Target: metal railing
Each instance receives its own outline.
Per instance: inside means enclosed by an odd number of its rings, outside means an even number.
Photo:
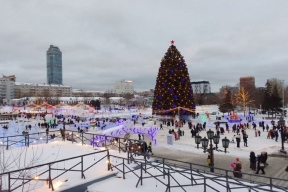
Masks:
[[[108,166],[109,170],[114,168],[118,170],[118,166],[122,165],[122,172],[125,176],[127,172],[123,169],[128,167],[125,162],[128,164],[132,161],[136,163],[141,167],[143,166],[143,170],[147,171],[150,168],[148,166],[161,170],[163,178],[169,175],[171,180],[171,173],[179,173],[175,169],[175,167],[180,167],[186,172],[191,174],[191,185],[204,185],[205,191],[207,187],[214,188],[207,183],[207,180],[212,181],[216,183],[221,181],[226,183],[227,191],[238,188],[248,188],[255,192],[258,189],[269,191],[273,191],[275,188],[283,191],[288,191],[288,180],[286,179],[275,178],[245,173],[242,172],[243,178],[233,178],[233,171],[214,167],[215,173],[210,173],[210,167],[202,165],[171,159],[154,156],[152,157],[158,160],[162,164],[156,165],[152,164],[148,161],[149,157],[146,153],[136,152],[137,153],[129,151],[129,144],[140,142],[137,140],[123,138],[91,133],[80,133],[76,131],[72,131],[66,130],[66,136],[69,135],[69,137],[65,137],[65,139],[73,143],[75,142],[84,145],[90,145],[94,147],[105,147],[108,152],[110,148],[116,150],[119,152],[127,152],[127,158],[109,155],[107,158],[110,163]],[[5,141],[1,145],[9,149],[9,147],[17,143],[26,143],[23,140],[23,135],[15,135],[17,136],[0,137],[0,141]],[[115,157],[123,159],[123,163],[119,165],[115,165],[111,164],[110,157]],[[177,186],[171,186],[171,184],[165,183],[170,192],[170,188],[178,187],[182,188],[185,186],[180,184]],[[47,134],[43,132],[39,133],[28,134],[28,138],[37,139],[32,137],[36,135]],[[58,138],[62,136],[59,131],[50,131],[50,133],[55,133]],[[202,177],[203,183],[199,183],[194,177]],[[26,146],[29,147],[32,141],[29,139]],[[10,138],[16,138],[21,138],[16,141]],[[158,180],[157,176],[150,175],[157,180]],[[47,142],[53,139],[46,138]],[[144,176],[139,181],[143,182]],[[137,160],[137,155],[141,158]],[[231,185],[236,185],[239,187],[234,187]],[[133,172],[131,169],[129,172]],[[266,190],[267,187],[270,190]],[[247,185],[248,183],[252,185]]]
[[[109,155],[109,150],[102,150],[96,152],[90,153],[69,158],[59,160],[42,164],[37,165],[11,171],[4,172],[0,174],[0,177],[2,177],[2,183],[8,183],[5,189],[9,192],[14,191],[19,188],[22,187],[32,181],[46,181],[53,192],[54,190],[53,181],[58,178],[62,175],[68,172],[80,172],[81,179],[86,179],[86,178],[84,173],[92,167],[106,158],[104,167],[109,161],[110,156]],[[90,164],[84,168],[84,157],[93,156],[99,153],[105,153],[105,155],[94,163]],[[69,168],[65,168],[65,163],[63,168],[58,168],[58,163],[71,161],[72,160],[80,160]],[[51,176],[53,171],[55,176],[55,177]],[[34,177],[28,176],[32,174],[36,176]],[[87,160],[87,164],[92,161]],[[38,169],[42,169],[42,171],[37,171]],[[60,173],[57,171],[64,171]],[[44,178],[45,179],[41,179],[41,177]],[[55,174],[56,170],[56,176]],[[30,173],[29,174],[24,173]]]
[[[166,187],[166,192],[174,188],[180,188],[184,191],[186,191],[185,187],[190,187],[199,185],[203,186],[203,191],[207,191],[208,189],[219,192],[225,191],[230,192],[237,189],[248,189],[248,191],[256,191],[254,192],[263,191],[288,191],[288,179],[283,179],[268,177],[245,173],[242,172],[243,178],[235,178],[233,175],[234,171],[227,170],[214,167],[215,173],[210,172],[210,167],[192,163],[171,159],[154,156],[152,157],[159,159],[155,161],[148,161],[149,156],[145,154],[141,154],[145,157],[142,160],[133,158],[129,155],[125,158],[113,155],[109,157],[110,161],[109,168],[111,170],[115,169],[122,173],[123,180],[126,174],[131,173],[139,179],[136,185],[137,188],[139,184],[143,185],[143,180],[153,178]],[[139,169],[133,169],[128,166],[131,161],[137,165]],[[121,163],[115,164],[111,163],[112,158],[116,158]],[[183,179],[177,180],[175,174],[182,176]],[[155,174],[155,168],[159,174]],[[218,184],[218,188],[214,186]],[[219,191],[219,187],[223,187]],[[147,176],[144,176],[144,172]]]
[[[119,137],[105,135],[93,133],[72,131],[67,129],[65,132],[65,136],[64,140],[78,143],[80,143],[83,145],[90,145],[94,147],[102,147],[116,149],[120,152],[126,152],[128,143],[134,143],[140,141],[133,139],[127,139]],[[31,133],[15,135],[12,136],[0,137],[0,147],[6,146],[5,147],[7,151],[11,146],[18,144],[29,147],[32,144],[37,144],[41,141],[48,143],[52,141],[56,138],[63,138],[59,130],[53,130],[49,132],[47,136],[46,132]],[[51,135],[55,135],[55,138],[51,138]]]

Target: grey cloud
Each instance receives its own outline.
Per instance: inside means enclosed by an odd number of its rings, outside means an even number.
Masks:
[[[228,84],[233,85],[237,84],[240,76],[254,75],[258,86],[264,86],[267,78],[277,77],[285,80],[286,74],[285,68],[288,61],[288,35],[288,13],[286,9],[288,2],[284,1],[252,1],[245,0],[236,2],[222,1],[172,1],[168,0],[152,1],[96,1],[88,0],[84,2],[75,0],[57,1],[10,1],[2,2],[0,9],[0,72],[7,75],[14,73],[19,81],[38,83],[46,82],[46,52],[50,44],[59,46],[63,54],[63,82],[81,89],[104,91],[112,88],[114,82],[124,79],[132,79],[136,90],[147,90],[154,87],[161,59],[170,45],[169,41],[174,38],[178,49],[184,57],[189,71],[191,80],[209,80],[213,91],[217,91],[219,86]]]

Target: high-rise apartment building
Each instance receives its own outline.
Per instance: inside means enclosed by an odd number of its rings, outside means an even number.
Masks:
[[[10,101],[8,100],[14,99],[14,87],[15,75],[8,76],[4,76],[4,74],[2,78],[0,78],[0,103],[6,103]]]
[[[114,93],[119,94],[123,94],[128,93],[133,94],[134,92],[133,82],[129,80],[122,80],[124,81],[116,82],[114,85],[114,90],[113,88]]]
[[[207,93],[211,93],[211,89],[209,81],[193,81],[195,82],[191,82],[192,89],[194,94],[200,94]]]
[[[58,47],[56,46],[50,45],[50,46],[46,54],[47,62],[47,84],[57,84],[61,85],[63,83],[62,80],[62,53]]]
[[[251,89],[255,89],[255,78],[252,76],[248,76],[244,77],[240,77],[240,88],[244,88],[245,90],[250,91]]]

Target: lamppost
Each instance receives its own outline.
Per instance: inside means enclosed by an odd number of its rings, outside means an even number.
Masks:
[[[280,126],[281,130],[281,147],[280,152],[285,153],[286,155],[286,151],[284,149],[284,137],[283,128],[285,124],[285,119],[284,121],[283,116],[279,118],[281,119],[278,121],[278,125]]]
[[[282,98],[283,96],[282,102],[283,106],[282,111],[282,117],[284,117],[284,81],[286,80],[281,80],[283,81],[282,86]]]
[[[195,142],[197,145],[197,149],[199,149],[199,145],[201,142],[202,137],[198,135],[196,136],[195,137]]]
[[[198,135],[195,138],[195,143],[197,144],[197,148],[199,148],[199,145],[201,141],[202,147],[205,150],[203,151],[204,153],[209,152],[210,154],[210,171],[213,172],[214,172],[214,155],[213,151],[215,150],[220,152],[224,152],[227,153],[227,150],[226,150],[229,146],[229,139],[226,138],[222,139],[222,144],[225,150],[224,151],[218,150],[218,146],[217,145],[219,144],[220,136],[214,135],[214,133],[210,128],[208,132],[207,130],[207,134],[208,140],[205,136],[202,140],[202,137]],[[209,141],[210,139],[210,144],[209,149],[207,149],[208,147]],[[213,143],[217,146],[215,147],[213,147]],[[213,139],[213,142],[212,141]]]

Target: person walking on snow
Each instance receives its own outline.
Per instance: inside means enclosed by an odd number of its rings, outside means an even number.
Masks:
[[[239,134],[236,136],[237,148],[240,148],[240,144],[241,138]]]
[[[236,161],[234,171],[233,173],[234,177],[241,178],[242,178],[242,171],[241,173],[242,168],[242,164],[239,158],[236,158]]]
[[[250,153],[250,160],[249,158],[250,162],[250,169],[253,169],[251,170],[256,171],[256,164],[257,160],[254,152],[252,150]]]
[[[243,135],[244,147],[248,147],[247,144],[248,136],[245,132]]]
[[[257,170],[255,174],[259,174],[260,169],[261,170],[263,175],[264,174],[265,174],[264,168],[265,166],[264,157],[261,153],[261,155],[258,155],[257,158]]]
[[[278,140],[279,134],[277,129],[276,128],[274,135],[275,133],[275,141],[278,142]]]
[[[152,144],[153,143],[149,142],[147,154],[149,154],[151,152],[152,155],[154,155],[152,151]]]

